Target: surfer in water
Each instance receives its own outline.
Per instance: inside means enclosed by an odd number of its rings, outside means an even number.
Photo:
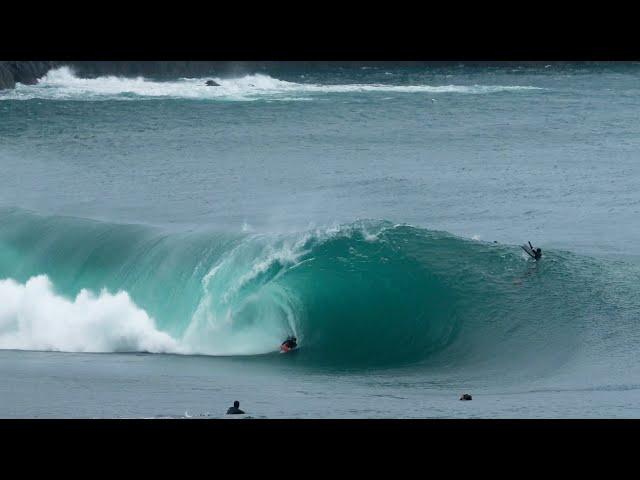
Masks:
[[[532,243],[528,242],[530,248],[533,253],[533,257],[535,260],[539,260],[541,258],[542,254],[541,248],[535,248],[530,244]]]
[[[240,405],[239,401],[235,400],[234,403],[233,407],[229,407],[228,411],[227,409],[227,414],[244,414],[245,412],[239,409],[239,405]]]
[[[295,349],[297,346],[297,340],[295,336],[289,336],[281,345],[281,351],[285,352],[288,351]]]

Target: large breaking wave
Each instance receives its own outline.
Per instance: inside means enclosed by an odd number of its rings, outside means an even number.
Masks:
[[[205,85],[206,78],[185,78],[173,81],[156,81],[142,77],[130,78],[110,76],[94,78],[78,78],[68,66],[51,71],[35,85],[17,85],[15,90],[0,93],[0,100],[26,100],[30,99],[67,100],[130,100],[150,98],[200,99],[238,101],[265,100],[310,100],[320,95],[331,93],[365,93],[369,92],[438,94],[445,93],[474,94],[487,94],[501,92],[514,92],[543,89],[533,86],[503,85],[416,85],[374,84],[324,84],[302,83],[280,80],[265,74],[248,75],[237,78],[212,78],[221,86],[211,87]]]
[[[562,252],[546,252],[544,262],[534,263],[516,246],[506,246],[458,238],[446,233],[380,221],[366,221],[294,234],[190,232],[172,233],[149,227],[113,224],[65,217],[43,217],[18,210],[0,212],[0,332],[0,348],[97,352],[138,351],[215,355],[255,355],[276,352],[282,339],[293,332],[302,344],[295,361],[349,365],[387,365],[410,362],[471,363],[479,365],[494,358],[519,358],[561,355],[575,345],[585,325],[599,315],[605,303],[595,282],[599,268],[593,262]]]

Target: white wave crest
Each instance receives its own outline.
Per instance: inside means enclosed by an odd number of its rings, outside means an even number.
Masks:
[[[543,89],[533,86],[489,85],[409,85],[377,84],[324,84],[300,83],[285,81],[262,74],[248,75],[238,78],[213,78],[220,86],[206,86],[205,82],[210,78],[187,78],[171,81],[155,81],[141,77],[131,78],[108,76],[93,78],[78,78],[69,67],[62,67],[51,71],[35,85],[27,85],[17,84],[16,89],[0,93],[0,100],[24,100],[36,98],[54,100],[128,100],[146,98],[204,99],[236,101],[270,100],[291,101],[307,101],[324,94],[392,92],[401,93],[427,93],[432,94],[443,93],[482,94]]]
[[[169,352],[180,353],[181,349],[173,338],[157,329],[153,320],[146,312],[135,305],[126,292],[111,294],[103,290],[98,296],[84,289],[72,300],[62,297],[54,292],[52,284],[46,275],[33,277],[23,284],[10,279],[0,280],[0,349],[80,352],[128,352],[141,351],[158,353]]]

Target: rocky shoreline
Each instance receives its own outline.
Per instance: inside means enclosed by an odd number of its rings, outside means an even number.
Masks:
[[[94,77],[108,75],[112,75],[128,77],[135,76],[147,76],[161,78],[169,78],[179,76],[211,76],[223,73],[233,74],[235,69],[245,69],[246,65],[229,62],[212,62],[154,61],[142,62],[88,61],[72,62],[50,61],[0,61],[0,90],[15,88],[16,83],[32,85],[38,82],[49,70],[65,66],[71,67],[79,77]],[[260,65],[250,65],[249,69],[254,69]]]
[[[365,65],[377,63],[382,64],[386,62],[319,62],[315,61],[297,62],[275,62],[263,61],[255,62],[207,61],[76,61],[72,62],[52,61],[0,61],[0,90],[15,88],[15,83],[34,84],[51,69],[67,66],[71,67],[78,76],[88,78],[110,75],[126,77],[134,77],[139,76],[163,79],[182,77],[207,77],[234,76],[271,70],[286,69],[293,68],[312,69],[335,68],[336,64],[352,64]]]
[[[337,68],[335,66],[350,67],[377,66],[387,66],[389,62],[379,61],[340,61],[336,62],[322,61],[286,61],[282,62],[260,61],[243,62],[221,61],[66,61],[0,61],[0,90],[15,88],[15,83],[34,84],[50,70],[64,66],[70,66],[78,76],[89,78],[108,75],[128,77],[142,76],[163,79],[182,77],[208,77],[235,76],[252,73],[275,72],[280,69],[320,70]],[[403,62],[392,62],[396,65],[413,66],[435,66],[456,65],[462,62],[424,61],[407,61]],[[467,65],[480,64],[485,65],[524,65],[543,64],[547,62],[463,62]],[[548,62],[557,64],[562,62]]]
[[[58,67],[58,62],[46,61],[22,61],[18,62],[4,61],[0,61],[0,90],[5,89],[10,89],[14,88],[17,82],[25,84],[34,84],[51,69]]]

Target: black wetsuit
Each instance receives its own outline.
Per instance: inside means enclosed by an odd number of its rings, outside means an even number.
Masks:
[[[290,338],[291,339],[287,339],[284,343],[283,341],[283,345],[289,347],[287,348],[293,349],[297,347],[297,343],[296,339]]]
[[[530,242],[528,242],[530,248],[534,255],[534,259],[537,260],[538,260],[541,258],[542,254],[541,250],[539,248],[535,248],[532,246]]]
[[[244,414],[245,412],[234,406],[232,406],[227,410],[227,414]]]

